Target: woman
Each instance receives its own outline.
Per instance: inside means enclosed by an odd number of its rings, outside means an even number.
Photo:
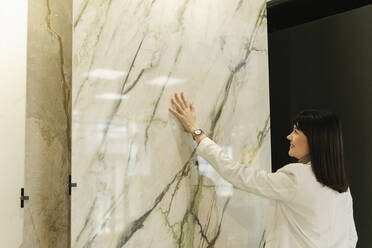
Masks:
[[[175,92],[175,99],[170,99],[176,109],[169,108],[170,112],[176,116],[187,132],[191,132],[198,145],[196,152],[211,164],[221,176],[236,187],[266,198],[270,200],[266,229],[265,248],[346,248],[355,247],[358,238],[353,217],[353,203],[344,167],[343,148],[341,125],[337,117],[331,113],[312,110],[303,111],[298,114],[293,122],[293,131],[286,137],[290,141],[289,156],[299,159],[298,163],[290,163],[273,173],[269,173],[262,169],[254,168],[234,161],[213,141],[202,131],[196,121],[193,103],[187,101],[182,91],[181,98]]]

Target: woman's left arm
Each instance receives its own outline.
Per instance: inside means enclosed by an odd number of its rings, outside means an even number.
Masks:
[[[295,164],[288,164],[275,173],[270,173],[262,169],[255,168],[233,161],[227,154],[223,152],[222,148],[204,134],[195,137],[198,144],[196,152],[211,164],[223,178],[237,187],[247,191],[267,198],[285,201],[289,201],[294,198],[297,187],[297,180],[294,172]],[[169,108],[169,111],[175,115],[181,123],[186,131],[191,133],[194,129],[199,129],[199,125],[196,123],[195,112],[192,103],[187,101],[182,91],[181,94],[181,100],[175,92],[175,101],[172,97],[171,101],[174,105],[176,110]]]
[[[294,172],[296,169],[296,164],[289,164],[283,167],[274,173],[270,173],[265,170],[242,164],[233,160],[224,152],[222,148],[209,138],[207,137],[201,141],[197,148],[196,153],[202,157],[212,165],[223,178],[238,188],[263,197],[287,202],[292,200],[296,193],[298,181]]]

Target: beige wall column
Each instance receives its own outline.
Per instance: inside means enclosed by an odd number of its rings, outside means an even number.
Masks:
[[[70,199],[67,185],[70,172],[70,153],[71,149],[70,142],[70,102],[72,30],[71,26],[72,0],[61,1],[53,0],[29,0],[27,72],[27,95],[26,150],[25,186],[31,197],[25,209],[24,248],[69,248],[70,219],[69,215],[70,209]]]

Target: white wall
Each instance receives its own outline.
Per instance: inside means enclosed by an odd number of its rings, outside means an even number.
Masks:
[[[0,210],[0,241],[1,247],[19,247],[22,242],[23,216],[24,209],[20,209],[20,190],[23,186],[24,176],[24,156],[25,134],[26,66],[27,17],[27,0],[0,0],[0,28],[1,32],[0,47],[0,157],[1,161],[0,170],[0,197],[1,201]]]

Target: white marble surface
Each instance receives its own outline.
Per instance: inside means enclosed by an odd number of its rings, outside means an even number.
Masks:
[[[233,158],[249,165],[271,170],[270,143],[269,96],[267,50],[267,36],[265,2],[261,0],[241,1],[208,0],[204,1],[188,1],[156,0],[152,1],[94,0],[78,0],[74,2],[73,21],[72,140],[72,179],[79,184],[72,194],[71,247],[134,247],[218,247],[261,247],[266,217],[266,200],[235,189],[221,178],[202,158],[197,158],[194,152],[195,145],[189,134],[185,133],[176,120],[168,111],[172,94],[181,91],[195,104],[198,122],[211,138],[224,147]],[[195,166],[195,159],[199,159],[199,166]]]

